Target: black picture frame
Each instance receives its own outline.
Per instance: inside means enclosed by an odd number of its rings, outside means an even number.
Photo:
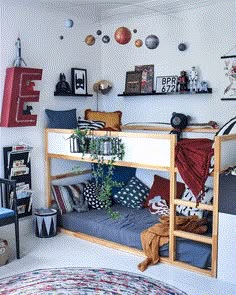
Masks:
[[[71,80],[72,94],[77,95],[87,95],[87,71],[86,69],[76,68],[72,68],[71,71]]]
[[[145,94],[152,93],[153,93],[154,87],[154,65],[152,64],[148,65],[141,65],[135,66],[135,71],[140,71],[142,72],[141,81],[141,93],[147,93]]]
[[[141,84],[142,72],[140,71],[130,71],[126,72],[126,77],[125,90],[125,94],[140,94],[141,92]]]

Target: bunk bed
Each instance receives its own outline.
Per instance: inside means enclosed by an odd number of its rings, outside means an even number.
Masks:
[[[120,138],[124,144],[125,148],[125,155],[123,160],[115,162],[117,166],[138,168],[159,171],[163,171],[169,174],[170,203],[169,206],[170,213],[169,218],[169,235],[168,244],[160,248],[160,261],[211,276],[216,277],[217,273],[218,216],[219,180],[219,176],[227,168],[236,164],[236,156],[234,152],[236,147],[236,135],[215,136],[214,141],[214,167],[211,177],[213,177],[213,187],[214,195],[212,204],[205,204],[182,200],[176,197],[177,193],[177,186],[176,188],[178,170],[175,164],[175,151],[177,142],[176,135],[163,133],[157,135],[156,131],[142,133],[136,130],[128,130],[122,132],[100,131],[91,131],[93,136],[102,136],[107,135]],[[146,208],[139,210],[128,208],[115,203],[114,208],[121,212],[121,218],[115,221],[109,218],[105,210],[92,210],[82,213],[78,213],[74,211],[61,216],[61,226],[60,231],[92,242],[97,243],[120,250],[124,250],[137,255],[145,256],[142,247],[140,237],[141,232],[151,226],[158,222],[158,216],[150,214]],[[51,188],[52,182],[61,178],[73,176],[73,172],[69,172],[62,174],[52,175],[52,160],[59,159],[86,162],[93,162],[89,156],[71,152],[70,145],[68,138],[73,132],[73,130],[60,129],[45,129],[45,149],[47,184],[47,205],[50,207],[52,203]],[[192,233],[176,229],[176,207],[180,205],[188,206],[193,208],[197,208],[211,212],[211,230],[204,235]],[[211,137],[214,132],[202,129],[200,132],[209,132]],[[89,169],[83,173],[90,173]]]

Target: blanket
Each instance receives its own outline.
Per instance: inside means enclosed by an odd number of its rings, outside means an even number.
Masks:
[[[160,223],[156,224],[153,226],[145,230],[141,233],[141,237],[142,245],[144,252],[147,257],[144,261],[138,264],[138,269],[141,271],[145,271],[149,265],[154,265],[158,263],[160,259],[159,252],[159,248],[165,244],[169,242],[169,216],[162,216],[160,219]],[[207,219],[205,218],[200,219],[196,216],[176,216],[176,230],[181,230],[193,233],[202,234],[207,231]]]
[[[182,178],[185,183],[193,193],[197,200],[197,202],[200,202],[202,195],[204,191],[204,187],[206,180],[209,175],[209,171],[211,159],[214,153],[214,151],[212,147],[213,141],[209,139],[202,138],[198,139],[183,139],[177,143],[175,151],[175,162],[179,172]]]

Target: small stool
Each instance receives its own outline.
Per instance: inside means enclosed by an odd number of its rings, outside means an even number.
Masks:
[[[34,213],[35,217],[35,234],[37,237],[44,238],[49,238],[55,236],[57,233],[57,211],[56,209],[40,208],[41,209],[36,209]]]
[[[0,239],[0,266],[2,266],[8,263],[9,258],[10,254],[10,250],[8,244],[8,242],[6,240]]]

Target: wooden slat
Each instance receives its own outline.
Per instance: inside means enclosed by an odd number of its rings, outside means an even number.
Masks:
[[[212,238],[207,236],[196,234],[192,233],[179,230],[176,230],[173,232],[174,236],[183,238],[192,240],[208,244],[212,244]]]
[[[203,204],[202,203],[196,204],[196,202],[186,201],[185,201],[181,199],[175,199],[174,202],[175,205],[181,205],[189,207],[196,208],[209,211],[213,211],[213,205]]]
[[[132,130],[157,131],[165,131],[169,132],[174,129],[171,127],[158,126],[150,125],[128,125],[126,126],[122,126],[121,129],[125,131],[128,130]],[[220,129],[214,129],[210,127],[204,127],[206,128],[200,127],[188,127],[183,130],[183,132],[187,132],[204,133],[215,133]]]
[[[52,176],[50,176],[51,181],[54,180],[62,179],[72,177],[78,176],[86,174],[92,173],[92,170],[90,169],[85,170],[76,172],[72,172],[61,174],[56,175]]]
[[[143,257],[146,257],[144,251],[140,250],[130,247],[122,245],[121,244],[109,241],[82,233],[78,232],[75,232],[61,228],[59,228],[59,232],[78,238],[107,247],[120,251],[122,251],[135,255]],[[167,257],[160,257],[160,262],[179,267],[192,271],[206,275],[211,276],[211,270],[205,269],[201,269],[183,262],[177,261],[172,261]]]

